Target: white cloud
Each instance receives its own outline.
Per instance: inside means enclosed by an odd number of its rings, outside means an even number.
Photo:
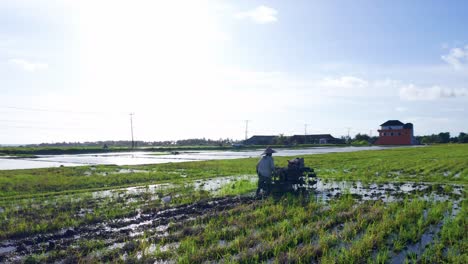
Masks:
[[[399,81],[387,79],[379,80],[368,80],[353,76],[343,76],[339,77],[335,77],[331,78],[329,77],[314,81],[308,85],[314,89],[318,89],[323,95],[334,97],[373,97],[392,96],[400,83]]]
[[[13,39],[5,36],[0,35],[0,48],[2,48],[11,47],[13,43]]]
[[[446,108],[442,108],[441,111],[444,112],[464,112],[465,110],[465,108],[461,107],[444,107]]]
[[[446,88],[438,86],[426,87],[419,87],[413,84],[409,84],[404,86],[400,88],[399,94],[401,99],[405,100],[414,101],[418,100],[421,101],[426,101],[435,100],[443,98],[450,98],[463,97],[468,95],[468,89],[454,89]]]
[[[26,60],[20,59],[11,59],[10,58],[9,63],[21,68],[22,69],[26,71],[33,72],[40,70],[44,70],[48,69],[48,64],[42,63],[31,62]]]
[[[397,107],[394,109],[398,112],[404,112],[408,111],[408,108],[404,107]]]
[[[277,10],[274,9],[270,7],[265,6],[261,5],[263,6],[259,6],[254,9],[248,11],[242,12],[236,14],[235,17],[239,19],[250,19],[256,23],[263,24],[272,23],[277,21]]]
[[[449,64],[455,69],[457,70],[461,70],[467,67],[468,65],[468,45],[464,46],[466,47],[460,48],[452,48],[449,53],[449,54],[441,56],[442,60],[443,60]]]
[[[343,77],[335,78],[325,78],[321,81],[319,82],[322,86],[330,88],[362,88],[367,87],[369,86],[369,82],[360,78],[359,78],[352,76],[341,76]]]

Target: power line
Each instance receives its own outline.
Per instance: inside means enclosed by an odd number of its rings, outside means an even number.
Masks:
[[[76,130],[80,129],[91,130],[96,128],[94,127],[50,127],[32,126],[13,125],[2,125],[0,128],[14,128],[35,129],[48,130],[55,129],[64,130],[71,129]]]
[[[0,106],[0,108],[14,110],[26,111],[35,112],[43,112],[62,113],[82,114],[100,114],[104,115],[117,114],[122,115],[126,113],[121,112],[94,112],[80,111],[62,110],[56,109],[36,108],[21,107],[7,106]]]
[[[15,120],[11,119],[0,119],[0,123],[3,123],[7,125],[13,124],[16,125],[21,124],[19,125],[25,124],[29,125],[34,124],[42,124],[42,125],[50,123],[56,124],[59,123],[62,125],[75,124],[73,125],[80,124],[81,124],[85,122],[99,122],[101,123],[106,122],[111,123],[109,122],[114,122],[117,120],[116,119],[106,118],[103,117],[99,118],[79,118],[69,117],[59,120],[57,120],[57,118],[52,119],[50,118],[37,118],[34,120],[29,120],[19,119]],[[117,119],[120,120],[121,120],[121,118]]]
[[[24,123],[38,123],[42,124],[44,123],[43,121],[35,120],[14,120],[0,119],[0,122],[13,123],[21,123],[19,124]]]

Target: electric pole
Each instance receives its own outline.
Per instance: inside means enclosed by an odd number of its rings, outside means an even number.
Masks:
[[[304,124],[304,144],[306,144],[307,140],[307,128],[308,124]]]
[[[133,117],[134,113],[131,113],[129,114],[130,116],[131,132],[132,145],[132,149],[134,149],[135,145],[133,131]]]
[[[346,127],[347,129],[347,139],[349,143],[350,140],[350,133],[351,127]]]
[[[248,124],[250,120],[245,120],[245,140],[249,139],[248,138]]]

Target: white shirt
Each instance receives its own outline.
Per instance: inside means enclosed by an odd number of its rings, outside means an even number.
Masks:
[[[270,156],[264,155],[259,161],[257,165],[257,171],[260,176],[267,177],[271,177],[272,173],[272,172],[274,169],[274,162],[272,156]]]

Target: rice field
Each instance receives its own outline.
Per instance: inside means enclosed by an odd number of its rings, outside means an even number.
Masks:
[[[257,199],[253,194],[256,188],[255,166],[257,158],[247,159],[132,166],[93,166],[24,170],[0,171],[0,263],[41,263],[45,262],[76,263],[116,262],[121,263],[396,263],[468,263],[467,204],[465,187],[468,180],[468,145],[440,145],[434,146],[304,156],[305,164],[315,169],[320,180],[315,189],[305,196],[291,194]],[[285,166],[289,157],[275,157],[276,166]]]

